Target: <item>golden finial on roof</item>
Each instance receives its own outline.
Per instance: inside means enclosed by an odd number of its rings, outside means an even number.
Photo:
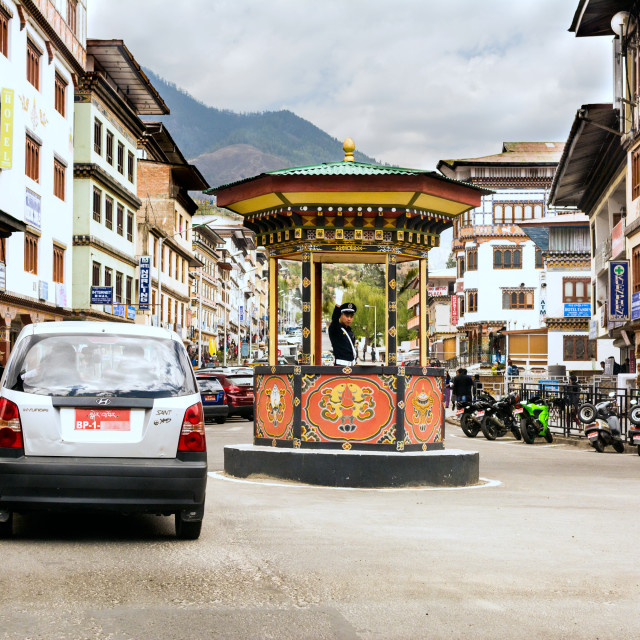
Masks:
[[[349,137],[343,142],[343,149],[345,152],[344,162],[354,162],[354,158],[355,144],[353,140]]]

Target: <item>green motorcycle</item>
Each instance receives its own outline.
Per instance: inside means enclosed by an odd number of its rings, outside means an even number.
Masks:
[[[549,424],[550,405],[549,401],[539,397],[535,397],[528,401],[520,401],[523,411],[520,417],[520,429],[524,442],[528,444],[533,444],[536,437],[541,436],[550,444],[553,440],[553,436],[549,428]]]

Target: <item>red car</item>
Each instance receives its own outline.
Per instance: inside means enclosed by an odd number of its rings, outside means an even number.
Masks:
[[[228,417],[237,415],[252,421],[254,414],[254,380],[252,375],[240,374],[225,374],[216,372],[208,373],[207,371],[206,377],[216,377],[224,389],[229,412]],[[204,372],[197,377],[205,377]]]

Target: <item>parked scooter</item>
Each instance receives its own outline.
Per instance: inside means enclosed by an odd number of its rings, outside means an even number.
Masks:
[[[629,429],[629,443],[632,445],[637,445],[638,455],[640,455],[640,406],[637,399],[632,399],[630,402],[630,408],[628,414],[628,418],[631,425]]]
[[[585,424],[585,433],[591,445],[597,452],[602,453],[607,445],[611,445],[617,453],[624,453],[624,443],[621,437],[617,405],[615,392],[610,392],[608,400],[596,404],[584,403],[578,408],[578,419]]]
[[[484,435],[487,440],[494,440],[498,437],[502,437],[510,430],[518,441],[522,438],[519,428],[519,422],[517,410],[516,408],[520,409],[516,392],[512,392],[503,398],[486,407],[481,423],[481,428]]]
[[[553,436],[549,428],[550,401],[537,396],[527,401],[521,401],[520,403],[523,409],[520,419],[520,429],[523,441],[528,444],[533,444],[536,437],[544,437],[548,443],[553,442]]]

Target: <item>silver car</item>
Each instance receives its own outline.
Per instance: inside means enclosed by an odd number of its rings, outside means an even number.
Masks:
[[[207,466],[203,410],[199,390],[185,349],[178,335],[166,329],[121,323],[93,322],[51,322],[29,325],[22,330],[13,349],[0,387],[0,535],[11,536],[13,513],[37,510],[102,511],[175,515],[177,537],[187,539],[199,538],[204,510]]]

